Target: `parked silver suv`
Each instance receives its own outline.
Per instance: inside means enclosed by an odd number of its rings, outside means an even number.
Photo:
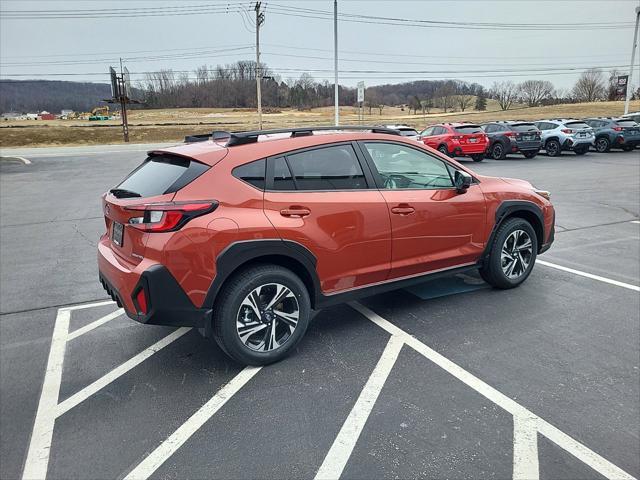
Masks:
[[[594,145],[595,141],[594,133],[592,128],[582,120],[572,119],[550,119],[535,122],[542,135],[542,148],[546,150],[547,155],[552,157],[559,156],[563,150],[572,150],[577,155],[582,155],[588,152],[590,147]]]

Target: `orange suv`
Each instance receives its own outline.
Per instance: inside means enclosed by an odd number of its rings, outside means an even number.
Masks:
[[[349,300],[400,288],[435,277],[476,268],[488,283],[502,289],[516,287],[528,277],[538,255],[549,248],[554,238],[554,210],[547,191],[538,190],[525,180],[480,176],[441,153],[398,135],[396,131],[375,127],[319,127],[237,133],[215,132],[211,135],[187,137],[189,144],[148,152],[148,158],[116,187],[102,196],[106,230],[98,245],[99,274],[102,285],[129,317],[142,323],[193,327],[214,338],[225,352],[243,364],[267,364],[283,358],[303,337],[313,310]]]

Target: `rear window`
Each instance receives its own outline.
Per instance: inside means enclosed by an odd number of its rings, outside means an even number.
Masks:
[[[465,126],[461,126],[455,127],[455,131],[459,133],[465,134],[482,133],[483,133],[483,131],[480,126],[476,125],[463,125]]]
[[[535,124],[531,123],[521,123],[519,124],[512,124],[511,126],[512,130],[516,131],[517,132],[525,132],[538,130]]]
[[[176,192],[205,172],[209,167],[201,163],[181,157],[167,155],[151,156],[112,191],[117,196],[132,196],[149,197]],[[119,195],[118,190],[125,193]]]
[[[636,122],[632,120],[618,120],[616,121],[617,125],[624,127],[633,127],[637,126]]]
[[[401,136],[414,136],[418,135],[418,132],[416,130],[412,129],[399,129],[398,131],[400,132]]]
[[[578,129],[590,128],[590,127],[587,123],[583,122],[579,121],[581,122],[568,122],[565,124],[566,126],[571,128]]]
[[[233,175],[238,178],[252,185],[261,190],[264,190],[265,186],[265,179],[266,161],[263,159],[237,167],[233,171]]]

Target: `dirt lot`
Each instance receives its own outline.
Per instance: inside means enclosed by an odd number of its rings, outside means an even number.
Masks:
[[[208,132],[215,129],[236,131],[257,128],[257,116],[255,110],[237,109],[182,108],[159,110],[134,110],[130,112],[130,140],[136,143],[180,141],[187,134]],[[363,124],[406,123],[420,130],[429,124],[444,121],[457,121],[480,122],[491,120],[512,119],[534,120],[542,118],[565,117],[613,116],[623,114],[623,102],[601,102],[581,104],[566,104],[553,106],[529,108],[519,106],[507,111],[500,111],[494,100],[488,102],[488,111],[481,112],[473,111],[444,113],[434,108],[429,115],[412,114],[406,109],[395,107],[385,107],[380,116],[378,109],[365,112]],[[0,125],[0,147],[23,146],[42,146],[122,143],[122,135],[119,118],[107,121],[93,122],[79,120],[23,121],[3,121]],[[329,125],[333,123],[333,107],[327,107],[307,111],[287,110],[263,115],[264,128],[289,127],[311,125]],[[341,107],[341,124],[358,124],[357,110],[352,107]],[[631,111],[640,110],[640,100],[631,103]]]

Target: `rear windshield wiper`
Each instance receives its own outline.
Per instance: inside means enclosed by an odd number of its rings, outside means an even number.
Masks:
[[[140,197],[142,196],[138,193],[130,190],[117,188],[114,188],[109,191],[111,193],[118,198],[125,198]]]

